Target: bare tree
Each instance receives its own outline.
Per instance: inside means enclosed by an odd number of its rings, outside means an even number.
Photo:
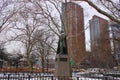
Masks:
[[[55,38],[50,38],[53,36],[49,33],[45,33],[45,31],[40,31],[36,33],[36,37],[38,38],[35,38],[39,40],[38,41],[35,46],[34,49],[33,53],[34,52],[38,57],[39,58],[40,58],[41,65],[42,71],[43,72],[44,72],[44,68],[47,68],[48,70],[48,66],[46,66],[48,62],[48,58],[49,59],[51,54],[55,53],[54,50],[54,45],[53,47],[54,39]],[[38,37],[39,35],[39,39]]]
[[[38,5],[38,7],[42,12],[43,13],[39,13],[39,12],[35,14],[40,14],[45,18],[46,22],[46,23],[43,24],[47,27],[45,28],[47,28],[53,32],[55,33],[53,34],[56,34],[59,38],[60,34],[61,30],[60,32],[62,26],[63,25],[61,25],[63,21],[62,17],[61,8],[61,1],[59,0],[45,1],[41,1],[41,2],[38,0],[39,1],[35,0],[37,1],[34,3],[37,7]]]
[[[31,69],[32,69],[32,65],[30,61],[30,56],[34,50],[34,46],[39,42],[40,42],[39,38],[41,38],[40,35],[34,35],[36,34],[40,31],[41,33],[41,29],[46,31],[45,34],[46,36],[46,32],[52,32],[48,29],[46,29],[45,25],[46,21],[44,17],[40,14],[36,14],[39,13],[43,13],[39,7],[38,9],[36,5],[33,5],[33,3],[29,1],[25,0],[26,1],[21,2],[21,5],[23,5],[21,9],[16,13],[16,17],[15,15],[14,18],[16,21],[15,20],[15,25],[11,30],[11,31],[13,34],[11,35],[9,40],[12,41],[16,41],[20,43],[22,43],[23,47],[24,47],[26,52],[25,52],[26,54],[27,62],[30,68]],[[49,44],[44,42],[47,42],[43,40],[43,43],[47,45],[49,45],[50,48],[51,45]],[[46,47],[47,49],[47,47],[43,45],[45,49]],[[55,52],[55,50],[53,47],[52,50],[53,48]],[[43,35],[45,35],[43,34],[41,34]]]
[[[40,28],[40,22],[37,16],[39,15],[35,15],[32,11],[34,10],[31,10],[31,8],[27,6],[27,3],[22,3],[24,4],[23,8],[21,8],[18,12],[16,17],[15,18],[16,20],[14,28],[11,29],[14,34],[13,33],[11,37],[12,39],[10,40],[15,41],[17,41],[22,43],[24,47],[26,52],[25,52],[26,54],[27,62],[30,68],[32,68],[30,61],[30,55],[32,51],[33,45],[34,45],[36,41],[37,40],[33,39],[33,33]]]
[[[0,19],[1,17],[0,22],[0,34],[4,29],[9,28],[10,28],[11,24],[13,24],[13,22],[12,18],[15,14],[19,8],[17,8],[15,7],[15,3],[11,0],[1,0],[0,3]]]
[[[120,25],[118,24],[112,24],[111,26],[111,30],[113,31],[111,31],[113,35],[113,40],[118,41],[116,42],[120,42]]]
[[[94,2],[96,1],[90,0],[71,0],[74,1],[84,1],[88,3],[89,5],[95,9],[100,13],[106,16],[113,21],[119,24],[120,24],[120,1],[119,0],[113,1],[115,0],[98,0],[100,1],[96,0],[97,3],[101,4],[103,8],[100,8],[102,7],[98,5]]]
[[[118,66],[119,62],[119,58],[120,46],[120,25],[118,24],[113,24],[115,23],[111,24],[111,31],[110,31],[112,35],[111,36],[112,48],[111,47],[112,50],[113,58],[115,66]]]
[[[10,30],[10,27],[11,29],[14,25],[15,20],[12,18],[16,15],[17,11],[22,7],[17,7],[15,4],[17,3],[13,0],[0,0],[0,37],[1,35],[0,40],[0,49],[5,49],[6,51],[5,47],[7,42],[10,42],[5,39],[8,35],[9,36],[9,34],[7,35],[6,33]],[[3,54],[1,53],[0,55],[3,55],[4,56],[4,60],[10,61],[6,58],[8,58],[7,54],[5,52],[5,57],[3,52]]]
[[[1,38],[5,37],[5,35],[3,34],[5,33],[2,34],[2,30],[4,32],[5,30],[6,28],[6,30],[11,27],[12,27],[11,24],[13,24],[12,19],[12,18],[17,11],[17,9],[15,9],[14,4],[13,2],[12,4],[12,0],[0,0],[0,35],[2,35],[4,35],[4,36],[1,36],[0,41],[0,49],[3,49],[5,45],[6,42],[8,42]]]

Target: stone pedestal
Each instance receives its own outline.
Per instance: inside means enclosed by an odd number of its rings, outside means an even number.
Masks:
[[[55,76],[61,76],[59,77],[67,76],[71,76],[70,65],[68,57],[68,55],[61,54],[57,54],[56,56],[55,69]]]

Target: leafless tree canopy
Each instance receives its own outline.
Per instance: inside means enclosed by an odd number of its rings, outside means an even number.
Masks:
[[[1,0],[0,3],[0,19],[1,17],[0,22],[0,34],[4,29],[12,27],[9,25],[13,24],[12,19],[12,18],[16,13],[20,7],[18,8],[16,8],[15,4],[16,3],[11,0]]]
[[[21,8],[16,12],[12,18],[12,20],[14,23],[10,29],[11,30],[6,33],[13,33],[8,35],[10,36],[8,40],[11,41],[16,41],[21,43],[25,50],[25,51],[27,62],[30,68],[32,68],[32,66],[30,60],[30,56],[34,51],[35,53],[35,46],[39,45],[41,51],[38,51],[37,52],[46,58],[47,54],[50,54],[52,49],[53,52],[52,53],[55,53],[56,51],[55,46],[52,45],[55,39],[54,40],[55,33],[58,37],[59,35],[59,27],[60,27],[58,22],[59,22],[51,13],[52,10],[49,10],[53,7],[49,8],[49,5],[46,4],[50,4],[50,2],[35,0],[37,1],[29,1],[25,0],[23,1],[16,1],[16,5]],[[43,51],[44,49],[44,52],[40,52]]]
[[[96,0],[71,0],[74,1],[84,1],[88,3],[89,5],[95,9],[100,13],[106,16],[112,20],[113,21],[119,24],[120,24],[120,1],[118,0],[98,0],[100,1]],[[101,6],[99,6],[99,5],[95,3],[95,2],[99,3]],[[103,7],[103,8],[100,7],[102,6]]]

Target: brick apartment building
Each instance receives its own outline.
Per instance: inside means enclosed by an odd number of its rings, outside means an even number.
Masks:
[[[90,21],[90,33],[91,49],[91,53],[90,57],[91,67],[102,67],[106,68],[107,67],[111,67],[113,66],[113,62],[111,52],[111,47],[110,43],[109,32],[108,21],[102,18],[95,15],[94,15],[92,19]]]
[[[70,56],[70,59],[72,59],[77,63],[79,63],[85,60],[86,55],[85,50],[85,40],[84,25],[84,19],[83,8],[79,5],[72,2],[67,2],[69,3],[63,3],[62,8],[63,15],[61,16],[63,16],[63,20],[64,22],[63,26],[65,26],[65,30],[67,37],[68,52]]]

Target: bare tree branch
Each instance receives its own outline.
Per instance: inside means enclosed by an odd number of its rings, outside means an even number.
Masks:
[[[92,2],[93,1],[87,0],[72,0],[75,1],[84,1],[88,3],[89,5],[95,9],[100,13],[106,16],[113,21],[119,24],[120,24],[120,20],[117,18],[116,18],[110,14],[101,9]],[[119,9],[118,10],[119,12]]]

